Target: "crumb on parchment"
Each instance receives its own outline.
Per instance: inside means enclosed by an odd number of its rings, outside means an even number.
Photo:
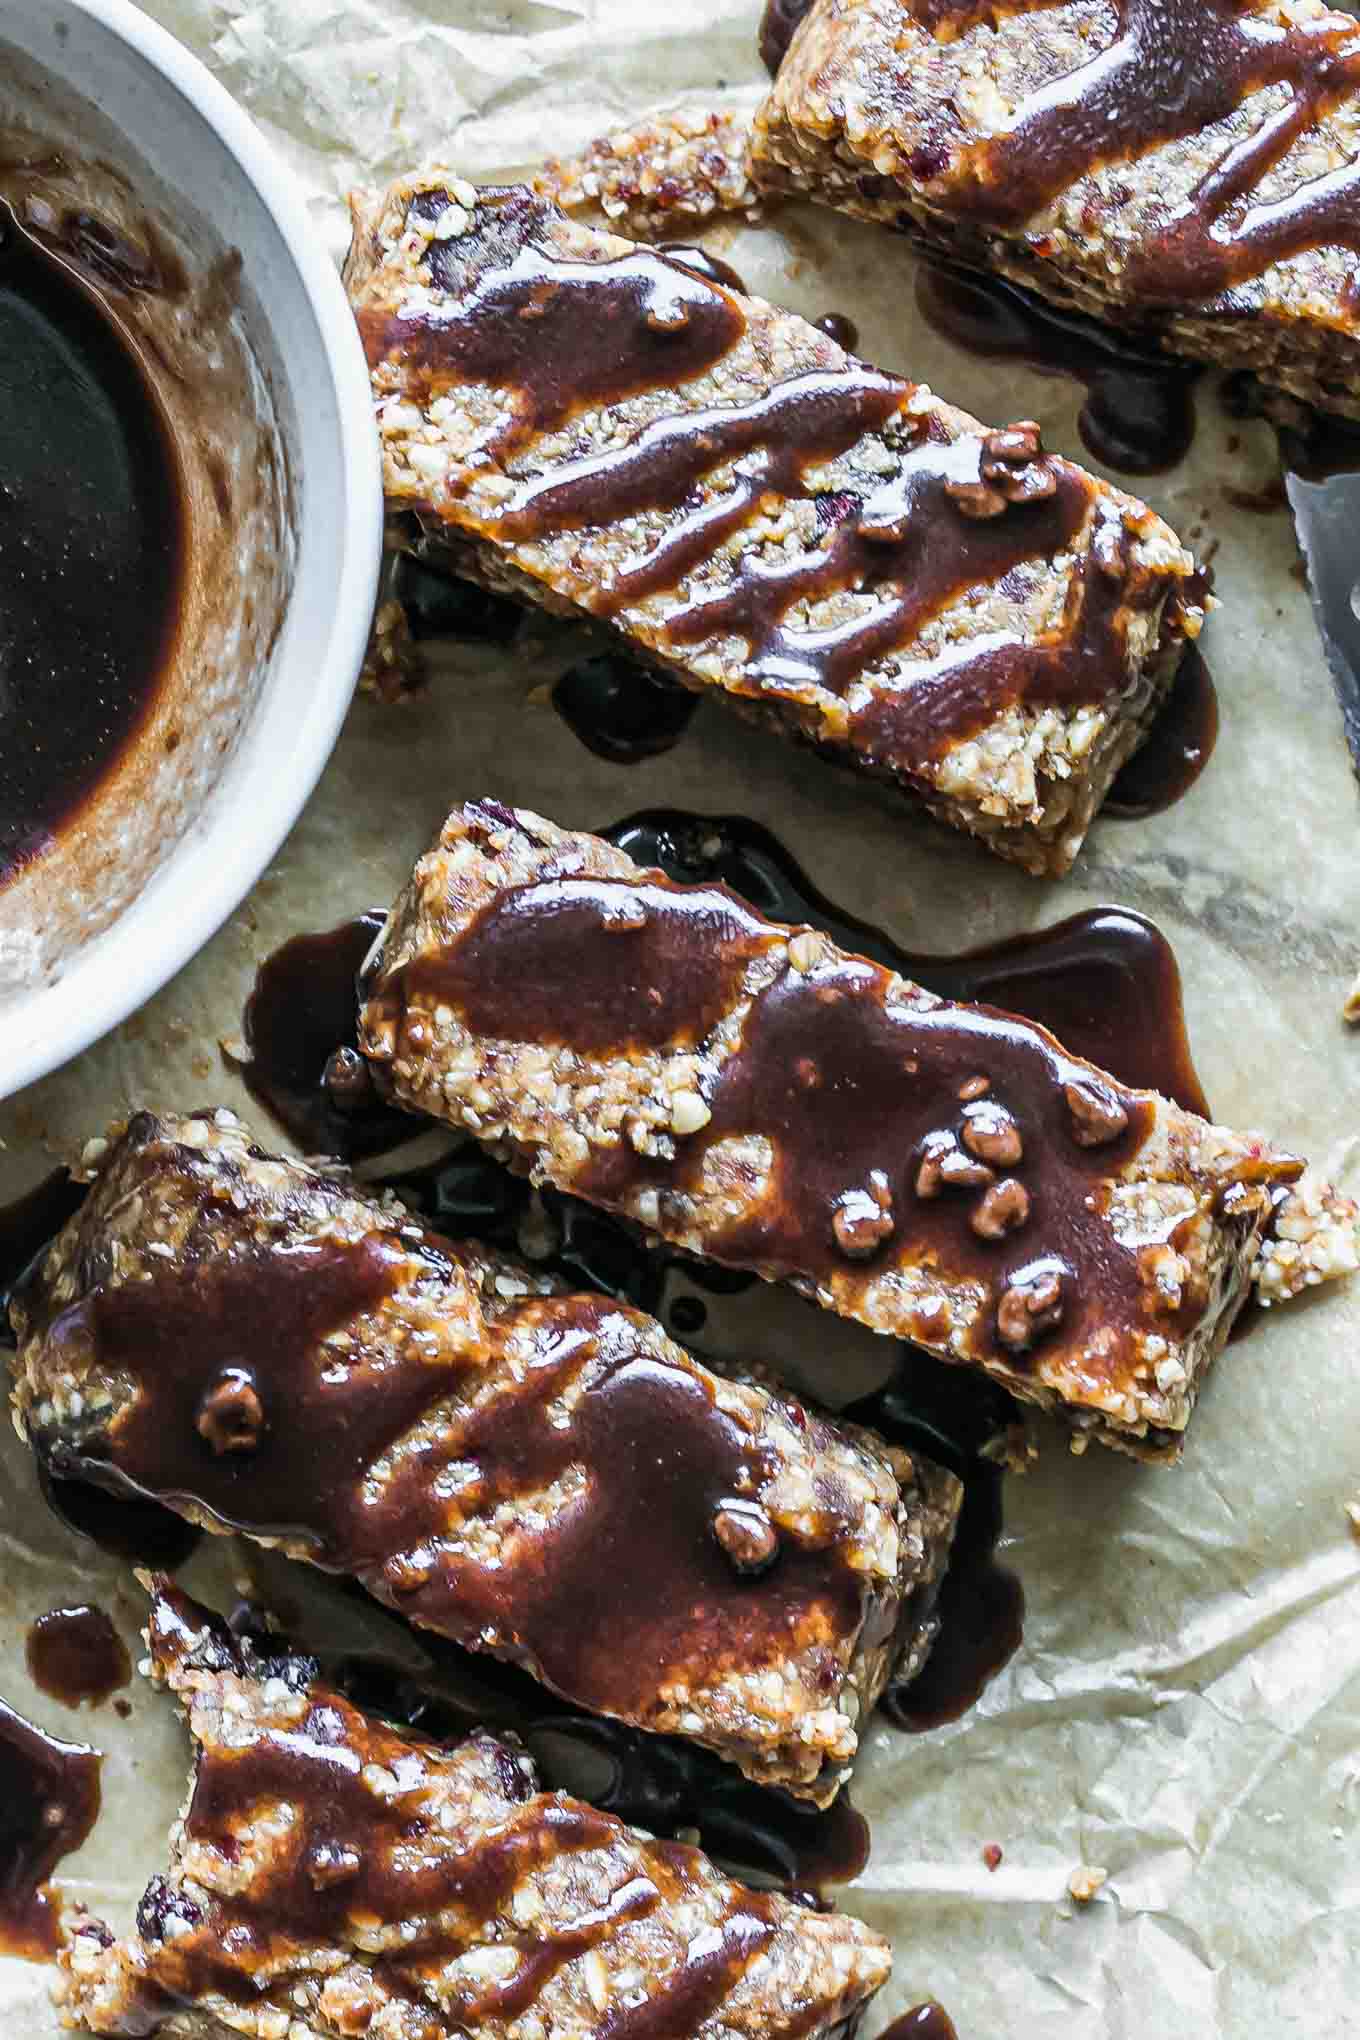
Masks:
[[[1068,1880],[1068,1891],[1073,1900],[1080,1905],[1087,1905],[1092,1901],[1107,1882],[1110,1873],[1102,1866],[1081,1865],[1072,1872]]]

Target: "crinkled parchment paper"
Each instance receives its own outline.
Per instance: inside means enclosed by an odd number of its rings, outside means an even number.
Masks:
[[[1008,1486],[1008,1550],[1029,1595],[1024,1648],[964,1722],[922,1738],[873,1727],[853,1792],[874,1826],[873,1860],[843,1900],[893,1935],[897,1974],[866,2030],[928,1993],[940,1997],[968,2038],[1360,2033],[1360,1553],[1343,1508],[1360,1487],[1360,1285],[1274,1315],[1219,1362],[1178,1470],[1143,1469],[1097,1449],[1077,1461],[1046,1431],[1038,1469]],[[0,1196],[14,1194],[127,1106],[245,1102],[218,1058],[259,959],[287,935],[386,901],[449,805],[486,791],[588,827],[656,803],[751,815],[774,829],[833,897],[927,951],[960,947],[1111,900],[1151,913],[1175,942],[1198,1066],[1219,1117],[1268,1129],[1345,1176],[1360,1121],[1360,1038],[1345,1033],[1337,1009],[1360,957],[1360,806],[1285,517],[1231,509],[1223,486],[1259,487],[1273,463],[1267,434],[1222,419],[1206,377],[1192,457],[1147,491],[1158,508],[1215,555],[1224,607],[1205,641],[1222,697],[1223,731],[1209,772],[1165,817],[1098,823],[1071,879],[1046,889],[709,704],[671,755],[625,769],[588,756],[542,698],[551,655],[456,652],[425,696],[395,709],[359,699],[320,791],[271,872],[210,948],[150,1006],[72,1068],[0,1109]],[[354,179],[380,180],[436,150],[475,177],[574,149],[614,122],[680,103],[748,104],[760,88],[749,0],[158,0],[151,10],[198,51],[276,139],[311,194],[318,235],[343,247],[342,194]],[[184,1790],[184,1744],[170,1704],[141,1686],[126,1725],[107,1708],[77,1717],[32,1691],[22,1667],[24,1621],[63,1598],[98,1597],[133,1636],[140,1597],[127,1575],[52,1524],[12,1438],[0,1478],[0,1691],[36,1719],[106,1749],[103,1819],[61,1881],[125,1923]],[[709,236],[756,288],[813,316],[838,308],[858,320],[867,357],[925,379],[986,417],[1039,416],[1052,446],[1078,451],[1072,386],[961,356],[920,328],[906,247],[825,213],[798,209]],[[715,1311],[704,1336],[867,1386],[890,1357],[874,1339],[761,1290]],[[0,1963],[0,2029],[17,2037],[50,2032],[43,1970]],[[1068,1874],[1082,1862],[1107,1867],[1110,1881],[1084,1911],[1066,1898]],[[194,1561],[230,1577],[231,1550]],[[980,1857],[991,1841],[1005,1852],[994,1874]]]

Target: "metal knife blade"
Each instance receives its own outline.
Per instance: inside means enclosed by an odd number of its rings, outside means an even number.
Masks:
[[[1341,710],[1346,740],[1355,770],[1360,774],[1360,472],[1343,472],[1315,482],[1287,470],[1285,480],[1297,534],[1305,558],[1312,605]]]

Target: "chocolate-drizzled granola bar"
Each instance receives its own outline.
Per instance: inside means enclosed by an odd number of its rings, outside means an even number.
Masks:
[[[555,611],[609,622],[641,658],[849,764],[891,780],[939,816],[1038,874],[1066,871],[1118,767],[1144,736],[1185,644],[1203,622],[1206,583],[1173,532],[1149,509],[1045,450],[1032,423],[993,432],[915,383],[868,368],[803,319],[728,289],[649,250],[573,222],[525,189],[479,189],[435,168],[357,203],[347,282],[368,351],[390,508],[417,513],[426,538],[455,570]]]
[[[1136,329],[1172,349],[1228,367],[1249,369],[1312,402],[1360,417],[1360,30],[1354,17],[1306,0],[921,0],[815,0],[756,119],[750,168],[762,189],[793,192],[906,230],[956,261],[991,267],[1053,300]]]
[[[82,1909],[69,1916],[57,1995],[64,2023],[112,2036],[172,2031],[183,2040],[353,2040],[591,2040],[832,2040],[889,1976],[889,1944],[854,1918],[818,1913],[732,1882],[694,1848],[654,1840],[571,1797],[542,1793],[523,1748],[479,1733],[452,1747],[411,1741],[364,1714],[319,1680],[315,1661],[283,1652],[263,1657],[162,1581],[154,1582],[149,1635],[151,1675],[175,1692],[187,1712],[195,1762],[191,1796],[171,1838],[170,1868],[146,1888],[133,1934],[122,1940]]]
[[[986,1008],[947,1002],[807,930],[772,922],[721,886],[681,887],[600,840],[489,800],[456,810],[395,907],[368,970],[360,1043],[402,1103],[467,1129],[534,1175],[621,1214],[679,1247],[792,1284],[828,1308],[994,1375],[1019,1396],[1057,1409],[1076,1430],[1145,1457],[1175,1457],[1202,1378],[1242,1299],[1271,1220],[1297,1237],[1266,1270],[1272,1296],[1355,1262],[1355,1207],[1318,1192],[1295,1213],[1277,1206],[1304,1166],[1259,1138],[1211,1125],[1151,1092],[1133,1090],[1065,1051],[1044,1028]]]
[[[857,1729],[890,1677],[913,1677],[934,1635],[933,1603],[962,1495],[955,1476],[751,1381],[722,1379],[690,1358],[648,1316],[595,1295],[565,1294],[509,1261],[423,1230],[395,1200],[366,1198],[344,1175],[263,1154],[230,1113],[171,1120],[140,1113],[104,1157],[86,1201],[12,1301],[19,1424],[50,1467],[152,1495],[212,1529],[233,1528],[358,1581],[415,1623],[520,1663],[573,1703],[713,1748],[752,1777],[825,1804],[835,1797],[857,1747]]]

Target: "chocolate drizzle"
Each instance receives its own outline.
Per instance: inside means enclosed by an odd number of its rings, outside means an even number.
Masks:
[[[1058,1315],[1067,1341],[1085,1341],[1116,1365],[1125,1333],[1146,1323],[1147,1288],[1137,1253],[1117,1242],[1104,1216],[1105,1183],[1135,1156],[1153,1125],[1151,1098],[1101,1081],[1042,1032],[1003,1013],[900,993],[879,965],[821,953],[811,937],[807,953],[776,962],[742,1020],[739,1045],[725,1059],[680,1153],[655,1160],[624,1142],[598,1150],[576,1178],[587,1195],[616,1208],[647,1187],[698,1193],[715,1150],[756,1139],[769,1144],[758,1195],[743,1196],[748,1215],[705,1232],[705,1252],[716,1261],[830,1287],[847,1309],[898,1236],[998,1301],[995,1318],[980,1312],[967,1335],[974,1356],[1016,1361]],[[663,886],[639,879],[560,879],[497,894],[451,947],[408,967],[411,990],[449,1005],[483,1038],[620,1053],[692,1046],[739,1003],[746,971],[791,935],[713,888]],[[1040,1202],[1040,1224],[986,1229],[991,1189],[1011,1181]],[[836,1217],[872,1190],[886,1222],[866,1254],[847,1243]],[[910,1330],[925,1345],[939,1338],[939,1326],[919,1313]],[[1088,1136],[1092,1098],[1110,1108],[1097,1137]]]
[[[929,326],[948,340],[986,359],[1019,359],[1045,374],[1067,376],[1084,384],[1087,394],[1078,416],[1078,431],[1089,452],[1112,470],[1135,476],[1161,474],[1184,459],[1193,441],[1196,422],[1192,391],[1201,369],[1146,347],[1141,349],[1094,320],[1065,308],[1055,308],[1009,281],[953,267],[936,258],[926,258],[917,269],[917,306]]]
[[[1325,245],[1360,252],[1360,160],[1306,178],[1286,195],[1263,200],[1258,189],[1299,140],[1360,87],[1360,52],[1354,23],[1332,16],[1286,27],[1236,0],[1118,0],[1116,39],[1081,66],[1022,99],[1005,131],[957,152],[924,186],[958,216],[988,228],[1018,230],[1083,177],[1107,165],[1128,162],[1225,121],[1253,94],[1284,86],[1287,96],[1248,134],[1228,144],[1165,224],[1121,254],[1123,288],[1143,307],[1170,307],[1211,299],[1258,276],[1272,264]],[[934,33],[955,36],[992,17],[1037,11],[1051,0],[912,0],[915,17]]]
[[[98,1607],[84,1604],[50,1610],[31,1625],[26,1638],[26,1661],[30,1675],[39,1689],[68,1705],[98,1704],[130,1682],[131,1662],[125,1645],[107,1614]]]
[[[814,1528],[794,1531],[782,1518],[772,1562],[757,1575],[734,1561],[716,1521],[726,1507],[756,1509],[776,1471],[769,1446],[720,1407],[713,1381],[666,1355],[631,1314],[596,1296],[525,1296],[522,1281],[483,1312],[449,1244],[410,1225],[401,1235],[263,1244],[217,1236],[144,1280],[102,1285],[53,1321],[46,1338],[56,1366],[68,1341],[132,1390],[114,1416],[77,1443],[60,1434],[40,1442],[53,1467],[210,1512],[223,1525],[296,1539],[319,1566],[353,1575],[412,1620],[467,1644],[504,1650],[578,1704],[646,1722],[669,1675],[695,1679],[706,1666],[774,1667],[792,1650],[848,1657],[863,1622],[879,1612],[846,1548],[857,1531],[854,1509],[827,1485]],[[385,1328],[365,1339],[365,1320],[386,1304]]]
[[[1131,575],[1124,519],[1078,468],[1044,454],[1036,426],[950,437],[938,414],[912,410],[916,386],[847,358],[828,340],[825,360],[746,402],[667,412],[601,451],[549,464],[545,475],[511,476],[515,490],[493,510],[435,496],[424,512],[510,548],[653,516],[666,520],[630,562],[604,576],[587,576],[576,599],[607,620],[661,593],[682,597],[665,618],[662,652],[691,659],[700,646],[742,639],[747,647],[735,693],[807,707],[810,688],[843,700],[864,671],[914,645],[946,608],[977,587],[1024,599],[1016,570],[1060,557],[1089,537],[1060,625],[1033,642],[1016,633],[1001,602],[995,627],[877,677],[868,706],[848,710],[848,741],[909,782],[929,781],[939,756],[1011,705],[1073,708],[1103,699],[1125,667],[1124,604],[1156,603],[1168,585],[1160,571]],[[645,391],[673,391],[712,369],[742,340],[747,323],[740,298],[653,250],[598,263],[564,261],[532,243],[547,215],[524,196],[485,193],[476,234],[429,247],[428,266],[451,302],[405,316],[360,312],[371,364],[425,404],[469,381],[511,392],[486,446],[502,464],[580,409],[616,405]],[[739,552],[727,585],[695,591],[687,582],[775,500],[816,503],[817,529],[787,551],[762,545]],[[829,489],[824,468],[875,434],[892,444],[893,469],[882,481]],[[835,604],[834,621],[798,620]],[[411,211],[437,202],[443,195],[424,193]]]
[[[60,1909],[47,1885],[58,1864],[86,1841],[100,1809],[100,1755],[91,1749],[61,1741],[26,1721],[0,1700],[0,1953],[37,1961],[50,1961],[60,1943]]]

